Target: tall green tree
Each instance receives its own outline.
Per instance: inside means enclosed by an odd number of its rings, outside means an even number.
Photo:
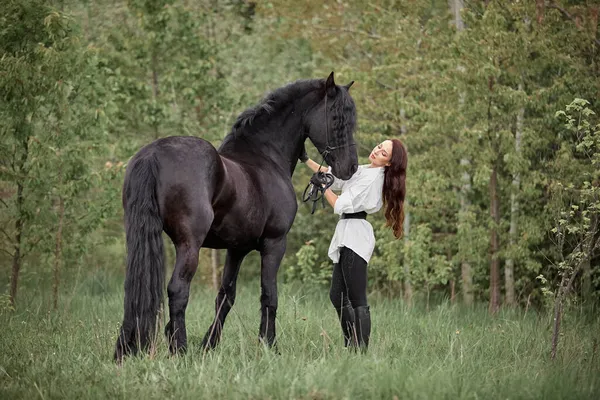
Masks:
[[[560,282],[554,289],[554,311],[551,359],[556,357],[564,304],[575,284],[575,277],[580,273],[590,275],[582,279],[585,291],[585,279],[591,280],[591,257],[600,249],[600,126],[595,112],[589,108],[590,103],[582,99],[575,99],[562,111],[557,111],[556,116],[565,123],[561,135],[563,140],[557,157],[549,166],[553,172],[558,172],[550,184],[552,202],[549,203],[549,210],[554,217],[555,226],[551,229],[559,251],[559,258],[555,266],[559,270]],[[599,271],[595,271],[598,276]]]
[[[68,239],[74,248],[85,241],[85,233],[100,223],[99,215],[92,208],[81,204],[82,198],[98,182],[90,169],[91,162],[101,157],[100,142],[102,138],[98,117],[101,110],[101,103],[95,93],[94,54],[82,47],[72,19],[48,6],[46,2],[38,0],[4,2],[1,7],[4,28],[0,32],[0,90],[3,94],[0,106],[2,144],[0,150],[2,154],[1,179],[9,195],[3,203],[8,219],[4,233],[3,250],[12,257],[9,301],[15,306],[21,269],[26,255],[35,253],[40,265],[50,265],[50,259],[54,257],[55,306],[57,302],[60,266],[63,255],[63,243]]]

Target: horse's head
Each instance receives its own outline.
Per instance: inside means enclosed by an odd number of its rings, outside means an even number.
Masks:
[[[333,174],[337,177],[344,180],[348,179],[356,172],[358,165],[358,159],[353,136],[356,124],[356,108],[349,91],[352,82],[344,86],[337,86],[334,81],[334,73],[332,72],[327,79],[323,81],[323,89],[316,91],[318,97],[314,100],[319,102],[307,113],[304,122],[307,135],[311,141],[324,157],[327,164],[331,166]]]

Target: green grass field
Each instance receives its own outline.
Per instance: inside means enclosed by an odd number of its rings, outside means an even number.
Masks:
[[[198,346],[213,316],[214,292],[198,285],[193,287],[187,318],[190,349],[185,356],[169,357],[164,340],[156,357],[128,359],[120,369],[112,362],[112,352],[122,312],[122,291],[118,283],[102,283],[83,284],[62,299],[60,312],[49,312],[50,302],[24,290],[20,295],[20,308],[15,312],[3,312],[0,318],[0,399],[71,399],[94,398],[129,399],[367,399],[522,399],[600,399],[600,355],[597,347],[600,337],[600,319],[586,322],[574,311],[569,311],[564,320],[558,359],[549,361],[551,317],[531,312],[501,312],[496,318],[488,316],[485,308],[467,310],[441,303],[427,312],[419,307],[409,308],[400,300],[371,299],[373,326],[372,344],[367,355],[354,354],[343,349],[335,312],[328,302],[326,290],[281,285],[277,327],[280,355],[261,347],[257,342],[259,282],[239,288],[237,302],[226,323],[223,340],[217,350],[203,354]]]

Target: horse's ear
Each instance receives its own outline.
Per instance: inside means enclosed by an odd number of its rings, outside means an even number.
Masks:
[[[325,88],[327,95],[331,96],[335,96],[336,90],[336,85],[334,79],[334,72],[332,71],[327,79],[325,84]]]
[[[351,81],[351,82],[344,86],[348,91],[352,85],[353,85],[354,81]]]

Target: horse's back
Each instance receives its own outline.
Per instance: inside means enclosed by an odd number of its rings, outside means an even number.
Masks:
[[[158,171],[156,194],[165,231],[176,244],[187,241],[192,237],[204,237],[202,246],[215,248],[258,247],[262,238],[285,235],[291,226],[297,209],[297,204],[290,178],[281,173],[276,173],[275,167],[266,160],[247,158],[248,154],[220,154],[211,143],[200,138],[175,136],[157,140],[141,149],[131,160],[130,164],[144,160],[157,163]],[[129,176],[129,166],[126,181],[136,178]],[[208,232],[201,232],[210,224]]]

